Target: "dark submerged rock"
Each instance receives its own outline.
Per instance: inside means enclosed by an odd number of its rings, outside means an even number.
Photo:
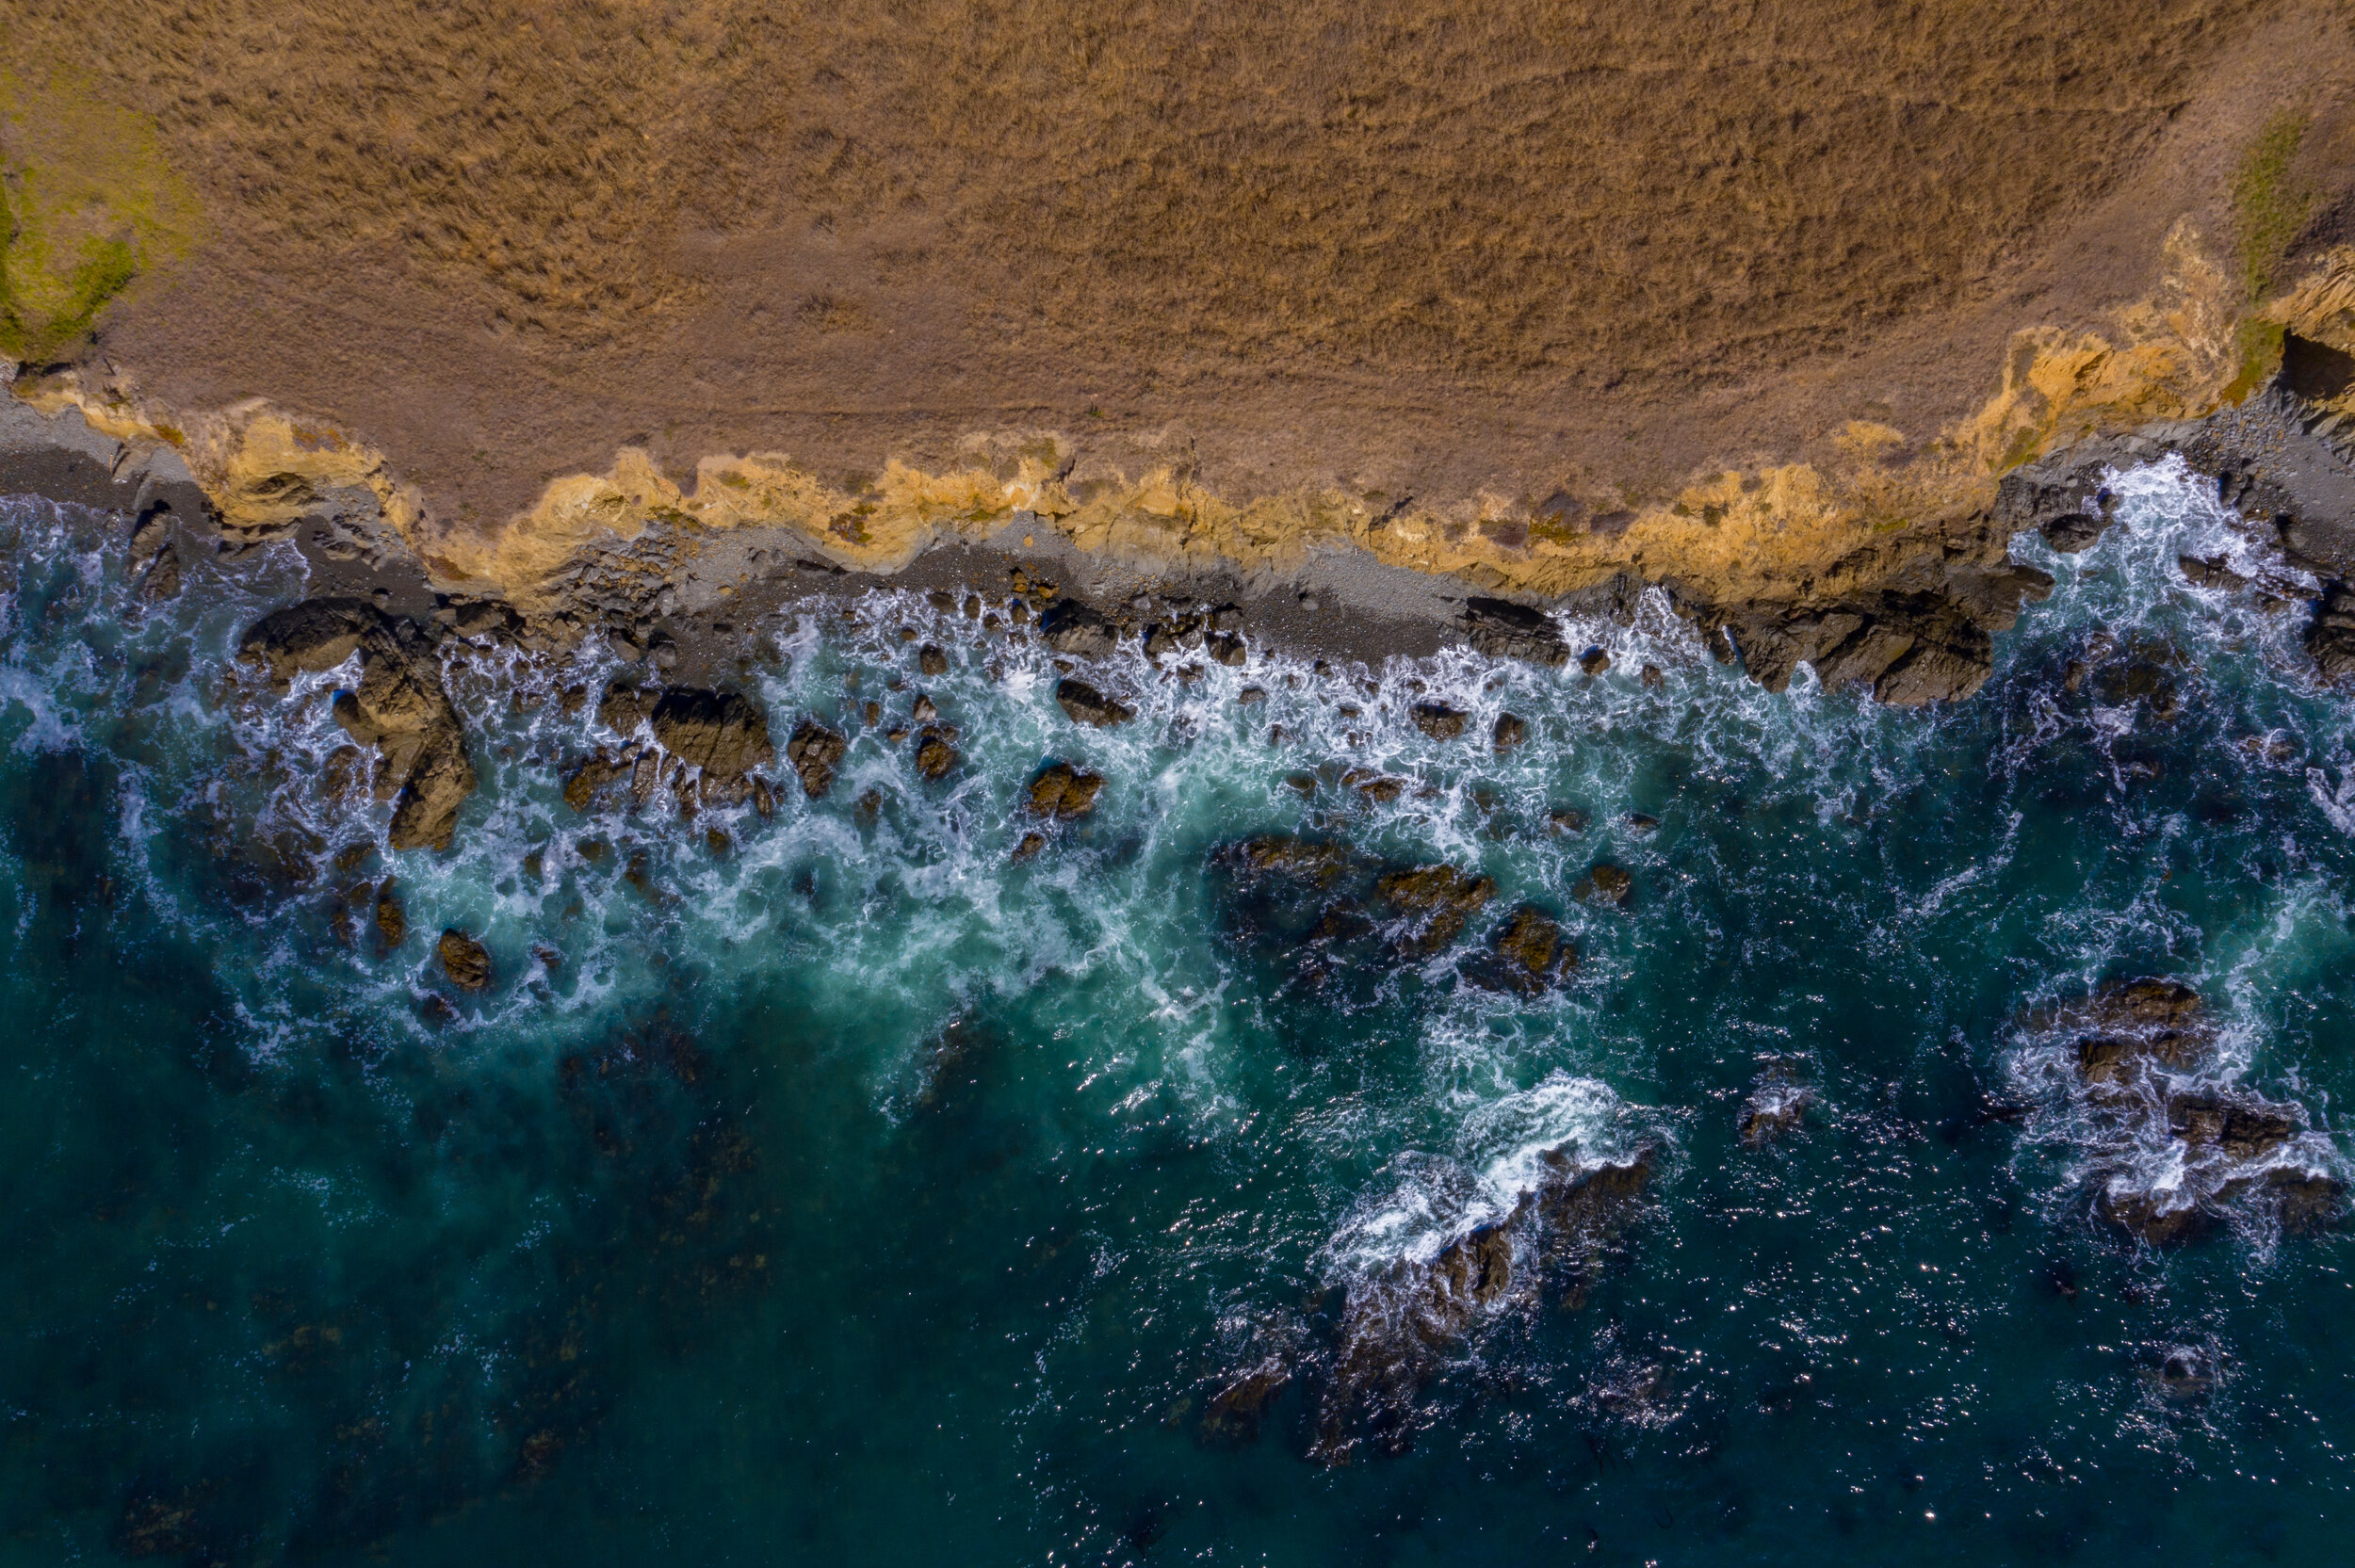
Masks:
[[[1502,713],[1496,720],[1492,734],[1492,747],[1495,753],[1502,755],[1519,747],[1525,739],[1527,729],[1525,720],[1510,713]]]
[[[1579,1310],[1615,1248],[1642,1211],[1653,1168],[1654,1153],[1647,1147],[1626,1159],[1583,1166],[1566,1144],[1541,1155],[1542,1175],[1502,1219],[1472,1225],[1423,1265],[1403,1258],[1387,1269],[1348,1283],[1328,1369],[1315,1392],[1314,1431],[1307,1457],[1326,1466],[1351,1463],[1363,1448],[1396,1454],[1412,1447],[1421,1393],[1481,1330],[1515,1312],[1535,1313],[1550,1301],[1565,1310]]]
[[[386,878],[376,890],[374,900],[374,921],[383,946],[388,951],[400,946],[405,940],[407,932],[405,912],[398,897],[394,879]]]
[[[1572,897],[1579,901],[1617,907],[1626,904],[1632,892],[1632,878],[1626,870],[1611,863],[1598,862],[1573,885]]]

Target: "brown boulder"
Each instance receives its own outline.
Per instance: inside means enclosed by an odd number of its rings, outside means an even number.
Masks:
[[[936,780],[946,777],[954,768],[959,759],[959,754],[941,731],[928,727],[919,734],[915,761],[919,775],[928,780]]]
[[[597,710],[597,720],[606,727],[624,736],[631,736],[652,713],[658,698],[633,684],[617,681],[609,685],[599,700]]]
[[[1442,703],[1419,703],[1410,709],[1412,719],[1418,729],[1432,739],[1450,739],[1462,736],[1466,723],[1466,714]]]
[[[1534,905],[1519,906],[1497,935],[1495,948],[1498,971],[1505,987],[1534,995],[1559,978],[1561,973],[1577,963],[1577,949],[1566,941],[1558,924]]]
[[[774,759],[766,716],[758,705],[740,694],[674,687],[664,692],[649,715],[656,738],[665,751],[711,776],[723,780],[734,780]]]
[[[1416,956],[1431,954],[1455,939],[1470,916],[1484,907],[1496,890],[1491,879],[1470,876],[1448,865],[1436,865],[1385,875],[1377,884],[1377,894],[1404,920],[1397,941],[1402,950]]]
[[[1502,755],[1522,744],[1526,735],[1526,721],[1515,715],[1503,712],[1496,720],[1492,735],[1493,752]]]
[[[847,750],[847,737],[805,718],[798,724],[787,746],[787,757],[802,782],[807,798],[821,799],[830,789],[836,768]]]
[[[437,946],[438,957],[448,978],[463,990],[478,991],[487,987],[491,977],[490,957],[484,946],[463,931],[456,929],[447,929],[442,933]]]
[[[241,639],[240,658],[264,665],[282,687],[297,671],[317,673],[334,668],[357,651],[362,658],[362,678],[356,689],[339,694],[333,711],[337,723],[355,740],[379,752],[375,794],[396,801],[389,837],[393,849],[449,848],[459,809],[477,786],[477,777],[465,751],[463,729],[446,693],[431,644],[415,623],[390,620],[365,602],[350,598],[302,601],[262,618]]]
[[[1632,892],[1632,878],[1626,870],[1607,862],[1598,862],[1572,886],[1572,897],[1581,902],[1625,906]]]
[[[1059,680],[1055,691],[1055,700],[1072,720],[1098,727],[1109,727],[1135,719],[1135,709],[1108,697],[1089,684],[1069,678]]]
[[[1063,819],[1075,818],[1089,813],[1104,781],[1101,776],[1059,762],[1041,772],[1031,784],[1029,795],[1029,809],[1036,815]]]

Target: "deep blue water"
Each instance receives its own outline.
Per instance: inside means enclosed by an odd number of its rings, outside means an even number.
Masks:
[[[613,668],[448,647],[482,782],[448,856],[381,849],[388,806],[328,798],[333,673],[278,693],[231,656],[245,626],[303,590],[294,557],[194,565],[176,602],[143,610],[122,577],[118,518],[0,500],[0,1561],[260,1562],[2106,1562],[2130,1550],[2201,1564],[2339,1560],[2355,1440],[2355,1303],[2341,1234],[2289,1234],[2247,1204],[2187,1245],[2143,1247],[2097,1213],[2103,1188],[2171,1191],[2168,1140],[2108,1156],[2046,1022],[2115,978],[2168,976],[2198,989],[2218,1033],[2192,1076],[2300,1108],[2313,1129],[2274,1159],[2345,1176],[2335,1104],[2354,1078],[2355,722],[2305,674],[2296,613],[2184,584],[2175,556],[2245,552],[2204,483],[2168,467],[2121,477],[2123,525],[2081,557],[2016,548],[2057,574],[1975,700],[1929,714],[1747,685],[1654,605],[1634,626],[1572,626],[1616,656],[1600,679],[1454,655],[1325,679],[1280,658],[1165,682],[1131,660],[1096,676],[1144,710],[1120,730],[1077,730],[1052,703],[1049,663],[905,594],[780,622],[741,674],[782,738],[804,712],[849,726],[854,745],[828,799],[704,813],[570,811],[558,769],[609,736],[554,697]],[[1308,1459],[1345,1303],[1508,1209],[1549,1147],[1591,1164],[1653,1149],[1650,1196],[1578,1303],[1513,1303],[1441,1348],[1408,1430],[1331,1466]],[[1298,910],[1238,872],[1230,846],[1273,832],[1344,846],[1371,868],[1449,863],[1498,884],[1459,939],[1424,959],[1367,935],[1304,964]],[[1522,902],[1558,916],[1582,956],[1567,984],[1533,998],[1476,984],[1494,929]],[[1020,864],[1024,786],[1050,757],[1103,772],[1096,811]],[[902,717],[921,686],[960,732],[958,770],[928,784],[858,711]],[[1253,1440],[1204,1435],[1207,1402],[1239,1366],[1293,1367]],[[1799,1130],[1752,1148],[1736,1125],[1762,1083],[1814,1096]],[[432,957],[445,926],[485,935],[494,984],[460,994]],[[1471,712],[1470,739],[1425,738],[1405,705],[1445,698]],[[1572,898],[1598,860],[1632,875],[1624,909]],[[951,650],[950,674],[920,681],[902,624]],[[1501,759],[1481,739],[1502,709],[1530,720],[1529,743]],[[387,951],[371,915],[389,875],[408,933]],[[1388,803],[1342,786],[1349,767],[1406,781]]]

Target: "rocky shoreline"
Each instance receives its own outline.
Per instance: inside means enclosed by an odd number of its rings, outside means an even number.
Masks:
[[[1018,512],[992,534],[938,544],[895,574],[855,572],[794,548],[796,536],[776,528],[659,528],[583,546],[530,604],[440,591],[365,487],[307,493],[295,519],[270,533],[222,525],[185,461],[169,446],[125,445],[95,429],[72,407],[53,415],[0,398],[0,489],[123,513],[126,557],[151,600],[177,592],[183,558],[200,551],[230,559],[271,542],[288,543],[305,558],[312,596],[253,627],[247,648],[279,681],[364,654],[364,682],[336,710],[355,743],[377,752],[373,789],[396,803],[393,846],[444,848],[474,780],[461,726],[436,674],[434,650],[446,637],[505,641],[553,655],[595,635],[645,672],[650,703],[743,701],[723,689],[741,670],[748,628],[782,614],[824,612],[878,587],[913,590],[998,634],[1037,638],[1071,665],[1131,644],[1155,661],[1242,663],[1253,646],[1368,667],[1463,643],[1488,655],[1600,673],[1608,656],[1565,640],[1560,612],[1630,620],[1646,587],[1624,574],[1584,592],[1545,600],[1481,592],[1471,583],[1387,564],[1346,543],[1314,549],[1284,574],[1085,549]],[[2250,585],[2217,562],[2183,562],[2193,581],[2314,602],[2306,641],[2325,680],[2355,675],[2355,435],[2322,407],[2355,385],[2355,358],[2292,337],[2273,382],[2239,405],[2207,417],[2082,441],[2006,474],[1991,509],[1951,531],[1941,553],[1863,593],[1763,604],[1713,603],[1664,581],[1670,604],[1701,632],[1713,655],[1778,692],[1804,661],[1827,687],[1863,686],[1879,702],[1907,706],[1968,699],[1991,671],[1992,637],[2051,590],[2047,574],[2007,559],[2011,538],[2033,529],[2064,553],[2098,541],[2115,505],[2102,482],[2108,469],[2176,454],[2210,477],[2286,570]],[[1077,722],[1118,722],[1122,706],[1075,673],[1059,695]],[[640,769],[638,755],[587,758],[572,778]],[[695,769],[727,789],[752,788],[748,766]],[[792,759],[808,784],[807,749],[824,743],[797,736]],[[954,757],[943,732],[926,729],[933,760]],[[649,746],[671,754],[658,721]]]

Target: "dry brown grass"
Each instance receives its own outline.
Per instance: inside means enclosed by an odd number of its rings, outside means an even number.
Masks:
[[[1107,4],[1107,0],[854,1],[826,5],[210,0],[19,0],[6,42],[16,65],[71,59],[158,116],[224,220],[300,264],[356,248],[389,248],[506,321],[592,342],[693,300],[670,254],[674,234],[929,219],[899,266],[952,274],[980,258],[1014,285],[993,307],[1080,340],[1181,342],[1251,359],[1289,355],[1502,375],[1568,365],[1600,387],[1632,374],[1723,374],[1842,345],[1881,320],[1968,291],[2047,221],[2102,193],[2187,91],[2208,37],[2247,8],[2242,0],[1678,4]]]

